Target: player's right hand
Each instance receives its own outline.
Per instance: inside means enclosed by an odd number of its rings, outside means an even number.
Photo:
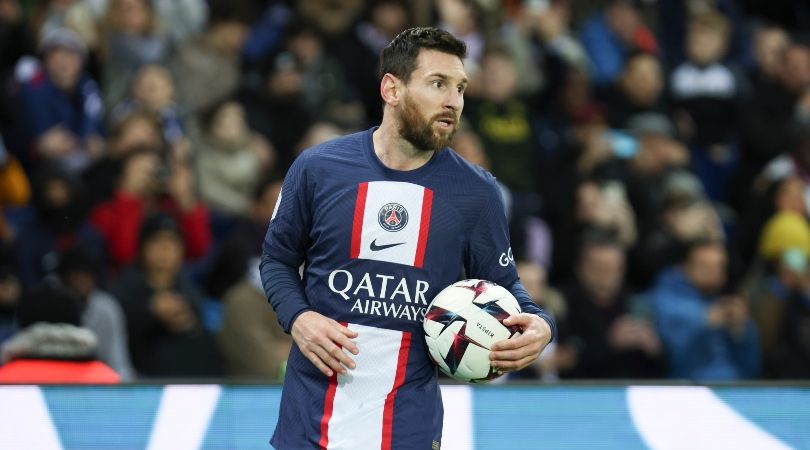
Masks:
[[[323,373],[327,376],[332,376],[335,371],[343,375],[347,374],[347,368],[354,369],[356,364],[343,349],[349,350],[352,354],[357,355],[360,351],[351,339],[356,338],[358,334],[334,320],[313,311],[307,311],[300,314],[293,323],[291,330],[292,337],[304,355]]]

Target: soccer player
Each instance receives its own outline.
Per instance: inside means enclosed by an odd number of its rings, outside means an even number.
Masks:
[[[458,127],[467,80],[462,62],[467,47],[449,33],[435,28],[410,28],[399,35],[382,51],[380,93],[385,106],[381,126],[326,142],[302,153],[288,172],[264,242],[261,271],[264,288],[281,324],[294,338],[283,387],[279,419],[271,443],[276,449],[435,449],[440,447],[443,411],[436,370],[425,347],[422,324],[427,304],[441,289],[463,277],[485,279],[506,287],[519,299],[524,313],[505,319],[505,323],[523,328],[521,337],[496,343],[491,354],[493,368],[503,372],[519,370],[534,361],[553,336],[554,321],[531,301],[516,275],[500,193],[493,176],[446,148]],[[303,281],[298,272],[303,263]]]

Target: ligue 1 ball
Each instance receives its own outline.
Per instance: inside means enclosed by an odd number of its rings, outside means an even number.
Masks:
[[[505,288],[489,281],[476,279],[467,279],[451,284],[436,295],[428,306],[423,323],[427,347],[431,358],[441,371],[456,380],[471,383],[480,383],[489,381],[501,375],[492,368],[489,356],[491,346],[496,342],[521,335],[518,326],[507,326],[502,323],[508,316],[519,314],[521,310],[518,302],[512,294]]]

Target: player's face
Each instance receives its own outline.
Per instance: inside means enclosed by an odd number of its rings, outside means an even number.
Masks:
[[[411,75],[411,79],[406,86],[400,106],[400,134],[416,148],[426,151],[436,151],[448,146],[457,130],[460,116],[464,103],[463,94],[467,84],[467,78],[461,60],[456,56],[432,50],[421,50],[417,60],[417,67]]]

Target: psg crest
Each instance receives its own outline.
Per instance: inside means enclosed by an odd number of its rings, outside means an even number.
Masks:
[[[387,231],[392,232],[400,231],[407,225],[408,219],[408,212],[400,203],[387,203],[378,211],[378,221],[381,227]]]

